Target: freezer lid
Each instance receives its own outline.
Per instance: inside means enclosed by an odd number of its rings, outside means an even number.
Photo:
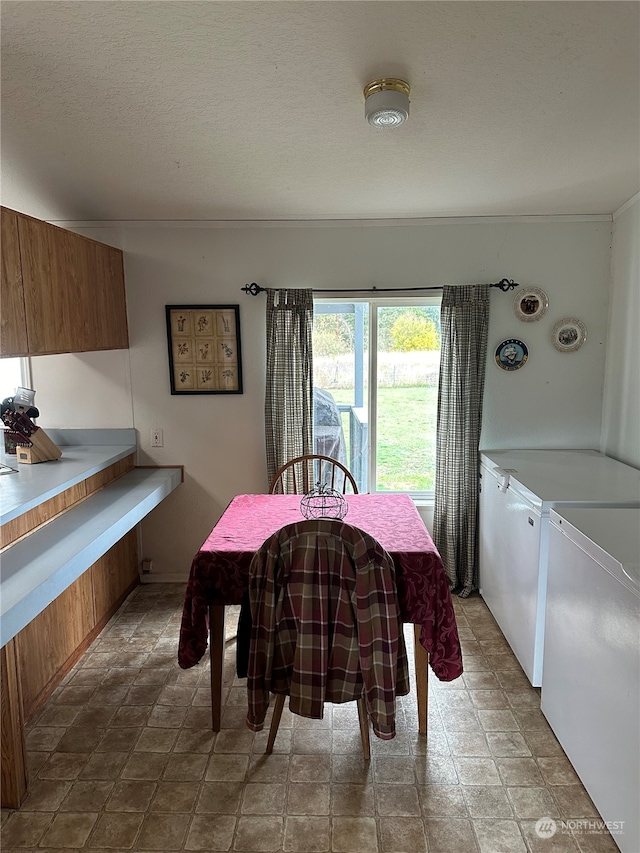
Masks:
[[[551,509],[550,520],[551,526],[572,541],[593,559],[626,586],[640,596],[640,508],[612,508],[608,507],[572,508]]]
[[[510,470],[510,487],[524,490],[536,496],[542,502],[544,511],[563,502],[578,506],[585,505],[640,506],[640,471],[594,450],[541,450],[526,449],[520,450],[485,451],[481,452],[481,468],[489,470],[496,468]]]

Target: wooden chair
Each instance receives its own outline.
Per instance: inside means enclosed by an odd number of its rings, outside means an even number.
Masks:
[[[370,759],[369,720],[377,736],[386,740],[395,736],[395,697],[409,693],[408,664],[398,603],[393,560],[376,540],[368,534],[337,519],[317,519],[288,524],[268,538],[252,560],[248,590],[253,618],[248,671],[248,727],[255,731],[262,730],[271,694],[276,694],[266,753],[272,752],[287,694],[291,712],[307,717],[322,719],[324,702],[341,703],[356,700],[364,759]],[[356,584],[360,593],[368,593],[375,586],[376,605],[371,611],[365,606],[370,594],[360,594],[357,607],[354,603]],[[376,647],[377,666],[372,666],[372,647]],[[321,605],[331,599],[331,608]]]
[[[309,454],[297,457],[284,464],[276,473],[269,487],[269,494],[304,494],[310,491],[319,482],[339,492],[345,494],[350,491],[354,494],[358,494],[358,489],[354,477],[346,467],[337,460],[327,456],[318,454]]]

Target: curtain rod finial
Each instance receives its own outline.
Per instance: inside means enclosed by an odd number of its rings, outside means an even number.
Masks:
[[[260,286],[254,282],[246,285],[240,289],[248,294],[255,296],[262,292],[266,289]]]
[[[490,286],[492,287],[499,288],[501,291],[506,292],[514,289],[520,285],[513,280],[509,280],[504,278],[499,282]]]

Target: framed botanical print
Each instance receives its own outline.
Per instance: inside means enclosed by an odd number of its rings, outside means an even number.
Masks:
[[[239,394],[243,393],[242,378],[239,305],[166,305],[166,314],[171,388],[171,394]]]

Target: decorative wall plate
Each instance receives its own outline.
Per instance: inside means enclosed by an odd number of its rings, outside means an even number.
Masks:
[[[508,371],[512,371],[520,369],[526,362],[528,358],[528,349],[525,343],[518,339],[506,339],[499,344],[495,351],[495,363],[502,369]]]
[[[579,349],[583,345],[586,340],[587,332],[585,325],[578,319],[574,318],[564,318],[555,325],[552,331],[552,340],[555,347],[562,352],[573,352]]]
[[[514,301],[514,309],[517,317],[522,321],[526,322],[538,320],[544,315],[547,310],[549,303],[548,297],[542,289],[535,287],[521,289],[516,295]]]

